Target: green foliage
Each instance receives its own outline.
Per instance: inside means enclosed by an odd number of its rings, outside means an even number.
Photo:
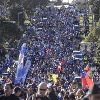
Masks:
[[[95,53],[96,52],[95,58],[96,62],[100,63],[100,20],[97,24],[97,27],[94,28],[92,27],[88,36],[86,39],[88,42],[95,42],[97,46],[96,49]]]
[[[7,9],[9,9],[10,13],[9,12],[10,16],[9,19],[12,20],[16,21],[17,23],[18,21],[18,12],[22,12],[25,11],[29,14],[31,14],[33,11],[35,7],[39,6],[43,6],[48,4],[49,2],[49,0],[0,0],[0,4],[2,5]],[[20,14],[20,22],[23,23],[24,21],[24,13],[22,14]]]
[[[97,42],[97,43],[96,56],[97,62],[99,62],[100,64],[100,37]]]
[[[23,32],[19,29],[16,23],[12,23],[8,21],[1,17],[0,20],[0,35],[1,39],[0,37],[0,43],[2,43],[2,44],[6,41],[12,39],[10,40],[14,39],[18,39]],[[6,22],[5,23],[5,21],[6,21]],[[1,42],[1,40],[2,40],[2,41]]]
[[[98,41],[100,37],[100,20],[97,24],[97,27],[92,28],[94,27],[90,27],[90,32],[88,36],[87,38],[86,36],[86,41],[91,42],[98,42]],[[99,41],[99,43],[100,43],[100,42]]]
[[[31,10],[38,6],[43,6],[48,4],[49,0],[24,0],[23,5],[23,6],[26,10],[29,9]]]
[[[62,0],[56,0],[58,1],[54,4],[57,5],[61,5],[62,4]]]
[[[10,10],[10,20],[16,21],[18,24],[18,16],[19,16],[19,20],[20,24],[23,24],[25,20],[25,16],[23,7],[18,5],[13,6]],[[20,13],[21,14],[19,14],[19,13]]]
[[[9,0],[8,4],[10,5],[8,6],[15,5],[16,4],[21,5],[26,9],[24,10],[29,10],[30,9],[31,10],[35,8],[35,7],[40,5],[40,6],[44,5],[48,5],[46,4],[50,1],[48,0]]]
[[[2,25],[2,33],[6,33],[4,34],[2,34],[2,35],[7,38],[11,37],[15,37],[20,35],[20,30],[16,24],[12,23],[4,22]],[[7,36],[8,37],[6,37],[6,36]]]
[[[0,57],[4,57],[7,52],[3,46],[3,45],[0,44],[0,48],[2,51],[2,53],[0,53]]]
[[[89,34],[87,38],[86,39],[87,42],[97,42],[98,41],[99,29],[98,28],[95,28],[91,29]]]
[[[93,5],[94,0],[89,0],[89,4],[92,5]]]
[[[90,5],[92,5],[92,11],[94,14],[94,18],[97,22],[99,20],[100,14],[100,0],[90,0]]]
[[[27,0],[9,0],[8,4],[11,6],[12,5],[18,4],[19,5],[23,5],[23,2]]]
[[[4,1],[5,0],[0,0],[0,5],[2,5]]]
[[[82,4],[78,3],[77,6],[78,9],[86,9],[86,3]]]

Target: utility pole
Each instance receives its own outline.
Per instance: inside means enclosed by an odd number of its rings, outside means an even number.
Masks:
[[[19,15],[23,13],[24,12],[19,12],[18,15],[18,28],[19,26]]]

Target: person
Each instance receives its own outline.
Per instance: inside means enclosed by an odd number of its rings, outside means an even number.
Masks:
[[[32,94],[36,93],[36,90],[33,85],[32,87],[32,84],[29,84],[28,86],[27,84],[27,98],[29,98]]]
[[[4,85],[0,84],[0,95],[3,95],[4,93],[3,86]]]
[[[83,90],[82,89],[78,89],[77,94],[76,92],[77,99],[79,99],[83,98],[85,94]]]
[[[37,95],[36,100],[41,100],[41,98],[42,97],[38,96]]]
[[[13,86],[12,83],[6,83],[4,87],[4,89],[5,95],[0,96],[0,100],[20,100],[16,95],[12,94],[13,90]]]
[[[58,100],[63,100],[64,96],[64,91],[60,91],[60,93],[58,95],[60,99]]]
[[[69,96],[67,95],[65,95],[63,99],[64,100],[69,100]]]
[[[49,96],[50,100],[58,100],[58,98],[52,86],[51,88],[50,86],[49,91]]]
[[[69,100],[76,100],[75,97],[75,95],[73,93],[69,95]]]
[[[89,100],[100,100],[100,81],[99,83],[95,83],[90,87],[89,91],[90,95],[89,96]]]
[[[21,88],[19,87],[15,87],[14,90],[14,94],[19,98],[21,94]],[[21,100],[21,99],[20,98],[20,100]]]
[[[41,100],[50,100],[46,95],[47,87],[47,83],[45,82],[41,82],[38,86],[38,92],[37,93],[32,95],[29,99],[30,100],[36,100],[36,97],[39,96],[40,96]]]

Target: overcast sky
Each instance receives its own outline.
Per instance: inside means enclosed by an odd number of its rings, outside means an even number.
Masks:
[[[69,1],[70,4],[73,0],[67,0],[63,0],[63,2],[68,2]],[[54,0],[49,0],[52,1],[56,1]]]
[[[68,0],[63,0],[63,2],[68,2]],[[70,4],[73,0],[69,0]]]

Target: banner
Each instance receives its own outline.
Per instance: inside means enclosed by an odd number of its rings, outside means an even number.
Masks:
[[[91,88],[90,87],[94,82],[86,75],[86,71],[85,73],[83,69],[80,70],[81,74],[81,81],[82,87],[83,89],[87,88]]]
[[[26,43],[23,43],[21,47],[21,48],[18,61],[17,70],[15,77],[15,83],[17,80],[17,82],[21,80],[24,75],[24,69],[23,71],[24,61],[24,57],[26,49]]]
[[[27,58],[25,65],[23,69],[24,73],[23,72],[24,75],[22,81],[24,84],[26,77],[26,76],[30,67],[31,67],[31,61]]]

